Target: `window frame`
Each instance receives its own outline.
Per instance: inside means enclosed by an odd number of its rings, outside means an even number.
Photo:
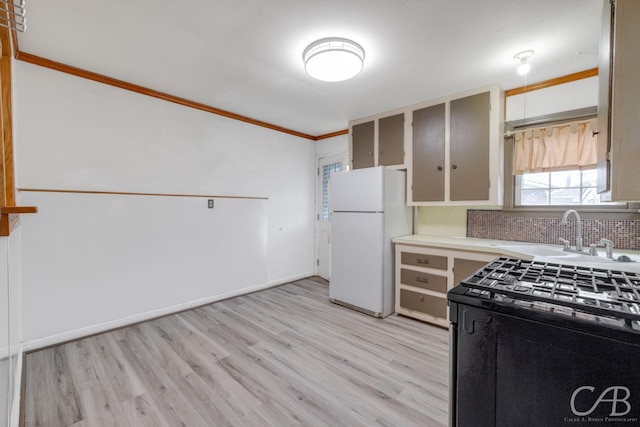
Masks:
[[[557,206],[560,204],[547,204],[552,202],[553,190],[572,190],[577,192],[576,195],[580,202],[571,204],[572,206],[576,206],[576,209],[588,206],[613,206],[621,206],[623,202],[607,202],[610,204],[598,204],[594,203],[582,204],[582,201],[585,194],[584,191],[589,190],[591,195],[598,189],[594,182],[597,177],[597,170],[594,166],[593,168],[573,169],[553,171],[549,171],[532,172],[521,174],[515,176],[514,197],[514,206],[522,207],[526,208],[539,206],[542,207]],[[522,203],[522,199],[526,194],[538,190],[547,191],[546,203],[532,204],[526,204]],[[553,177],[558,174],[567,174],[576,180],[574,186],[561,186],[554,184]],[[536,181],[538,186],[529,188],[525,182],[530,175],[545,175],[544,182],[540,181]],[[590,173],[592,176],[590,182],[595,185],[585,185],[585,173]]]
[[[513,157],[514,139],[513,135],[507,136],[509,132],[523,129],[586,119],[597,117],[597,106],[528,119],[525,121],[521,120],[505,123],[504,154],[504,196],[503,211],[505,216],[518,217],[554,218],[560,216],[568,209],[579,209],[581,216],[586,219],[640,219],[640,203],[629,202],[618,206],[561,205],[543,206],[519,206],[515,204],[516,198],[516,177],[513,173]]]
[[[330,178],[331,174],[338,171],[342,171],[343,161],[342,159],[326,164],[319,167],[319,173],[322,177],[321,199],[322,213],[319,219],[322,221],[329,221],[331,212],[329,200],[329,188]],[[333,169],[328,171],[330,172],[325,177],[325,168],[330,168],[328,167],[333,167]],[[338,170],[335,169],[335,165],[340,165]]]

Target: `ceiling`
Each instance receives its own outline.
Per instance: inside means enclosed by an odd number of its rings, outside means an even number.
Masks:
[[[197,102],[281,127],[316,136],[346,129],[349,121],[419,102],[497,83],[505,89],[523,86],[525,79],[516,73],[517,63],[512,56],[527,48],[535,51],[527,81],[533,83],[597,67],[603,0],[193,0],[186,2],[179,0],[27,0],[28,30],[18,35],[18,46],[20,51]],[[314,40],[332,36],[350,38],[364,47],[366,54],[364,70],[352,80],[333,83],[316,81],[305,73],[301,52]]]

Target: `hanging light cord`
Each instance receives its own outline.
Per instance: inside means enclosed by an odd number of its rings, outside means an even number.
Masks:
[[[527,74],[525,74],[524,77],[524,83],[523,102],[523,125],[527,124],[526,123],[526,111],[527,83]]]

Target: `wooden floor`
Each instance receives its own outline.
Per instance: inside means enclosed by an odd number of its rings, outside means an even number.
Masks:
[[[377,319],[328,302],[328,284],[321,279],[313,278],[243,296],[26,355],[26,390],[24,402],[24,426],[112,426],[153,427],[284,426],[441,426],[447,424],[448,388],[448,335],[445,330],[396,315]]]

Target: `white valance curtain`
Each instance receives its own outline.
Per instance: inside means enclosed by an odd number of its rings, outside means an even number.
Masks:
[[[596,150],[597,136],[593,133],[597,128],[597,119],[591,120],[515,131],[513,166],[513,175],[521,175],[525,173],[596,168],[597,162]]]

